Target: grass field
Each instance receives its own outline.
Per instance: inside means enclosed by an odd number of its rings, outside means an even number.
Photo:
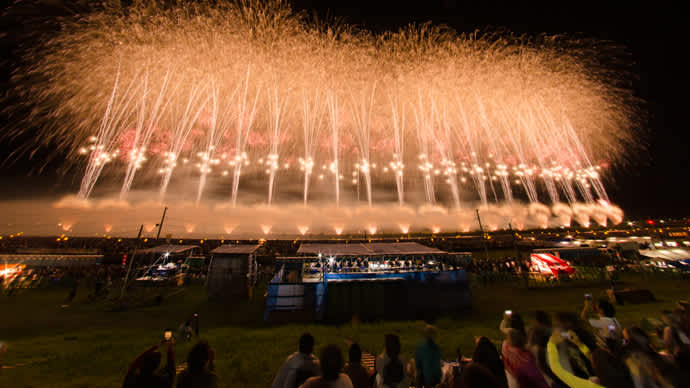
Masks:
[[[295,324],[274,326],[263,323],[263,299],[258,297],[253,303],[233,303],[221,301],[209,301],[201,287],[193,286],[164,300],[162,304],[116,312],[108,302],[90,303],[82,294],[68,307],[61,307],[68,293],[66,289],[25,290],[14,296],[0,296],[0,341],[8,343],[8,351],[2,361],[4,366],[0,374],[0,387],[120,387],[128,365],[140,352],[161,339],[164,328],[175,328],[194,311],[200,314],[201,337],[207,339],[216,350],[217,358],[216,367],[223,387],[267,387],[286,356],[296,350],[297,336],[306,329],[316,337],[317,347],[329,343],[337,343],[345,349],[344,338],[351,338],[359,342],[365,350],[377,353],[382,349],[384,333],[395,333],[401,336],[404,354],[411,355],[419,338],[424,321],[381,322],[335,325]],[[604,286],[537,289],[527,289],[510,282],[499,282],[485,288],[480,285],[472,286],[474,308],[460,316],[439,318],[435,323],[439,331],[439,343],[446,358],[452,358],[456,347],[461,346],[466,355],[471,353],[475,336],[485,335],[499,342],[502,338],[497,328],[505,308],[521,313],[530,324],[535,310],[580,312],[584,293],[591,292],[595,297],[604,293]],[[618,317],[623,325],[638,323],[644,318],[657,317],[662,309],[674,306],[679,299],[690,295],[690,281],[673,278],[645,278],[633,275],[624,279],[625,285],[650,289],[658,299],[656,303],[618,306]],[[177,343],[176,348],[177,363],[183,362],[191,345]]]

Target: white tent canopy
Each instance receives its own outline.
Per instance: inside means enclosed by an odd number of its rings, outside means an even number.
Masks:
[[[649,258],[655,258],[667,260],[676,261],[690,259],[690,251],[682,248],[674,248],[672,249],[646,249],[640,250],[640,254]]]

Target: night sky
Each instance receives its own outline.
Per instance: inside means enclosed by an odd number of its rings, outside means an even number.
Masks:
[[[460,32],[507,30],[519,34],[579,34],[585,37],[607,40],[625,48],[634,94],[642,100],[641,142],[645,143],[645,149],[630,156],[631,164],[608,172],[612,177],[606,183],[610,198],[631,217],[690,216],[688,173],[689,162],[687,121],[680,117],[681,108],[688,100],[687,91],[682,90],[687,78],[679,69],[687,62],[680,59],[688,47],[687,34],[681,31],[686,13],[675,7],[657,1],[633,3],[552,1],[547,3],[500,2],[447,0],[396,1],[392,0],[292,0],[293,8],[325,17],[335,17],[374,31],[395,30],[410,23],[431,21],[435,24],[445,24]],[[3,54],[0,70],[0,88],[4,97],[13,98],[7,87],[9,76],[22,46],[32,45],[36,37],[51,33],[51,21],[57,15],[78,11],[83,7],[63,4],[75,2],[53,0],[41,2],[27,1],[11,8],[3,4],[3,15],[0,21],[0,49]],[[0,164],[0,199],[54,196],[79,183],[76,174],[61,175],[56,172],[60,158],[39,172],[35,167],[43,164],[53,150],[42,150],[31,159],[25,157]],[[32,137],[30,132],[26,138],[11,142],[5,139],[0,147],[0,161],[4,161],[16,145]],[[6,122],[7,115],[0,116],[0,126]]]

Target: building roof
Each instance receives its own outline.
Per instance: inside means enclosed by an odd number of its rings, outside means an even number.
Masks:
[[[306,243],[301,245],[297,252],[298,254],[313,255],[321,253],[326,256],[374,256],[397,255],[418,255],[445,254],[446,252],[414,242],[402,242],[400,243],[354,243],[350,244],[340,243]]]
[[[224,244],[215,249],[210,252],[216,254],[251,254],[258,250],[261,244]]]
[[[64,266],[87,265],[91,265],[96,264],[103,259],[103,255],[77,255],[55,254],[0,254],[0,266],[6,263],[9,264],[22,264],[30,266]]]
[[[161,245],[155,247],[139,250],[139,253],[146,254],[162,254],[166,253],[173,254],[180,254],[199,247],[196,245],[181,245],[169,244],[165,244]]]
[[[362,244],[375,254],[387,255],[390,254],[413,255],[434,254],[443,254],[447,253],[441,250],[423,245],[416,242],[401,242],[397,243],[374,243]]]
[[[358,243],[347,244],[343,243],[302,243],[298,249],[297,254],[304,255],[317,255],[320,253],[326,256],[364,256],[371,255],[371,251],[367,250],[364,244]]]

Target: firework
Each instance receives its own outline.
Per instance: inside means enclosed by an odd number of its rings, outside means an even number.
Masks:
[[[357,207],[360,201],[371,208],[395,201],[401,207],[439,206],[458,211],[477,201],[484,209],[525,201],[527,207],[547,203],[555,208],[553,215],[569,223],[576,206],[591,207],[610,202],[602,181],[603,167],[624,162],[627,150],[636,147],[630,94],[589,58],[590,50],[564,38],[461,35],[426,25],[377,36],[341,26],[312,25],[280,2],[219,3],[214,5],[185,4],[169,9],[134,6],[125,13],[102,12],[67,22],[62,32],[43,43],[15,77],[24,104],[36,105],[28,121],[41,124],[41,133],[30,147],[57,143],[67,156],[65,165],[83,173],[77,198],[109,197],[114,183],[122,200],[128,199],[132,190],[157,190],[162,201],[193,196],[197,207],[204,201],[226,202],[234,207],[261,202],[270,205],[301,200],[302,204]],[[410,222],[398,219],[401,230],[410,230]],[[300,223],[301,234],[314,229]]]

